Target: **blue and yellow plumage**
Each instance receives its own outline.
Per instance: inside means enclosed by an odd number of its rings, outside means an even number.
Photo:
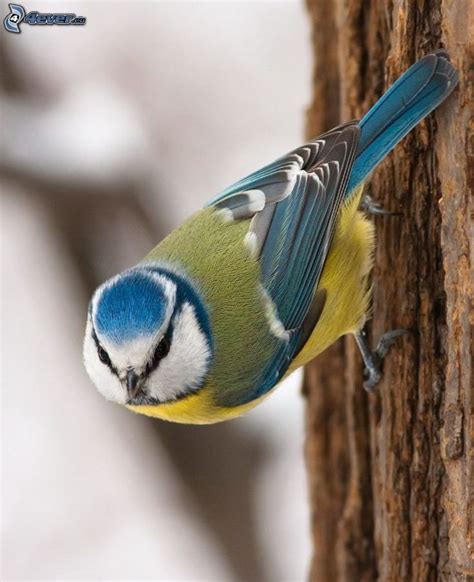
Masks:
[[[310,360],[344,334],[359,332],[366,321],[370,297],[368,278],[371,267],[374,243],[373,226],[359,209],[365,179],[394,146],[424,117],[448,96],[458,79],[445,51],[436,51],[412,66],[361,120],[334,129],[226,189],[154,248],[142,263],[100,286],[94,295],[89,311],[84,349],[86,366],[97,387],[106,397],[144,414],[178,422],[209,423],[236,417],[257,404],[287,375]]]

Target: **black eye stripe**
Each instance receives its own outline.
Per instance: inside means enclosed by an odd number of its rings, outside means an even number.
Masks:
[[[169,341],[165,336],[159,343],[156,348],[155,351],[155,357],[160,359],[164,358],[168,354],[170,349],[170,345]]]
[[[98,354],[100,361],[109,366],[111,365],[111,361],[109,356],[105,349],[104,349],[100,346],[98,346]]]
[[[112,373],[118,376],[117,370],[113,365],[107,352],[102,346],[99,341],[97,335],[93,326],[92,327],[92,337],[96,346],[97,351],[100,361],[110,369]]]
[[[146,366],[146,370],[145,374],[148,375],[159,366],[160,361],[166,357],[170,351],[173,332],[173,327],[171,322],[166,333],[157,345],[154,351],[153,355],[151,359]]]

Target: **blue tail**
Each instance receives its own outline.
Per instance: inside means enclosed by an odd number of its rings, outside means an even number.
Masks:
[[[369,111],[360,122],[361,132],[356,157],[347,190],[348,194],[366,178],[375,167],[415,125],[433,110],[452,92],[458,81],[458,75],[449,61],[449,56],[444,50],[438,50],[424,57],[407,70]]]

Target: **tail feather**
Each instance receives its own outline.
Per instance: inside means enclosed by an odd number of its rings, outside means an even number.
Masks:
[[[356,186],[360,184],[375,167],[415,125],[437,107],[452,92],[458,81],[458,76],[445,51],[441,50],[429,54],[409,68],[390,88],[362,119],[359,125],[361,130],[357,153],[347,191],[351,192]]]

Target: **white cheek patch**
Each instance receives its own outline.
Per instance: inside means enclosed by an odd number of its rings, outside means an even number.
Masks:
[[[184,303],[182,310],[173,321],[174,329],[169,353],[159,364],[158,368],[152,372],[146,383],[146,391],[148,395],[162,401],[172,400],[199,387],[202,383],[210,364],[211,352],[205,333],[201,330],[193,307],[188,303]]]
[[[125,404],[127,399],[126,391],[116,375],[112,372],[108,366],[101,362],[98,356],[96,344],[92,336],[92,326],[89,318],[88,318],[84,343],[83,349],[84,361],[86,369],[92,381],[100,393],[107,399],[121,404]]]

